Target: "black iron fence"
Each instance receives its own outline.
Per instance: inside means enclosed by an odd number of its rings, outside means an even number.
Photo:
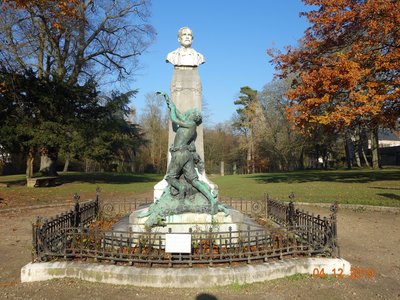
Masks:
[[[220,201],[225,204],[241,212],[253,217],[261,216],[264,217],[266,216],[266,203],[265,199],[254,199],[232,198],[225,197],[220,199]]]
[[[191,247],[190,253],[169,253],[165,251],[166,237],[169,232],[146,231],[142,232],[106,230],[101,226],[101,222],[92,222],[102,216],[109,216],[122,215],[133,211],[149,201],[116,202],[100,204],[98,193],[96,200],[80,205],[78,196],[74,209],[49,220],[38,220],[33,226],[33,261],[45,261],[55,258],[72,259],[118,263],[172,266],[176,265],[215,264],[260,261],[287,256],[308,256],[318,254],[328,256],[339,256],[336,238],[336,211],[332,213],[335,217],[325,218],[315,217],[306,213],[295,210],[293,203],[285,204],[267,197],[263,200],[254,201],[225,199],[225,203],[245,213],[271,219],[282,226],[265,229],[256,229],[249,227],[245,230],[233,230],[231,226],[227,231],[215,231],[212,226],[208,231],[199,230],[175,233],[190,235]]]
[[[96,193],[96,200],[80,204],[79,201],[80,197],[76,194],[74,196],[75,204],[73,209],[56,216],[56,217],[48,219],[37,218],[35,223],[32,224],[33,242],[33,256],[43,261],[46,257],[43,253],[61,251],[63,248],[63,242],[65,239],[66,228],[74,227],[74,228],[87,226],[94,220],[96,219],[99,214],[100,210],[99,193]]]
[[[215,264],[260,261],[276,258],[281,259],[285,256],[300,256],[316,254],[327,254],[326,249],[309,245],[288,231],[282,231],[277,228],[268,232],[264,230],[251,230],[219,232],[190,232],[185,234],[191,234],[191,253],[165,253],[166,234],[157,234],[138,232],[112,231],[104,231],[95,227],[91,228],[65,228],[63,238],[60,248],[55,251],[50,246],[40,255],[52,258],[77,259],[87,261],[99,261],[115,263],[144,264],[151,266],[158,265],[170,266],[181,265],[207,264],[211,266]]]
[[[271,199],[268,195],[266,195],[267,217],[283,227],[287,227],[298,236],[308,242],[308,244],[321,243],[332,250],[332,255],[339,257],[340,255],[340,250],[337,241],[337,220],[336,216],[337,208],[337,204],[332,204],[330,208],[331,213],[329,217],[322,217],[319,215],[315,216],[314,213],[304,212],[304,210],[296,209],[293,202],[285,203]]]
[[[149,199],[135,198],[132,199],[123,201],[109,201],[101,204],[100,211],[101,215],[107,217],[122,216],[132,212],[137,209],[144,205],[153,203],[153,201]]]

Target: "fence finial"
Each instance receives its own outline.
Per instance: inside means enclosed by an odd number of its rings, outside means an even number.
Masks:
[[[79,193],[75,193],[73,197],[75,202],[79,202],[80,198],[81,197],[77,194]]]
[[[330,206],[330,210],[332,213],[336,213],[338,210],[338,202],[336,201]]]
[[[98,185],[96,188],[96,194],[97,196],[101,193],[101,189]]]

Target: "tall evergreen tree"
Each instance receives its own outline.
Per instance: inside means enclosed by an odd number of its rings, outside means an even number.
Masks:
[[[239,99],[235,100],[234,103],[236,105],[240,105],[241,107],[237,109],[238,116],[239,116],[238,120],[235,124],[235,127],[239,129],[244,134],[245,140],[243,146],[246,150],[247,155],[246,162],[247,160],[247,165],[246,169],[247,173],[255,173],[255,139],[254,135],[255,125],[257,122],[257,113],[259,113],[259,103],[257,97],[257,91],[247,86],[241,87],[240,92]]]

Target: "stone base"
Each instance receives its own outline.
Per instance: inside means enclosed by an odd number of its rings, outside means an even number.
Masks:
[[[165,189],[168,185],[168,182],[164,179],[163,179],[154,186],[153,197],[153,201],[155,202],[160,199]],[[201,175],[198,171],[196,167],[196,172],[200,181],[204,182],[209,186],[211,190],[214,194],[218,194],[218,186],[214,183],[209,180],[205,172],[204,171]]]
[[[167,181],[164,179],[161,180],[161,181],[157,183],[154,187],[153,197],[153,201],[155,202],[160,199],[164,191],[164,190],[168,185]]]
[[[326,274],[333,274],[333,270],[343,269],[342,275],[349,275],[351,266],[350,263],[343,259],[333,258],[302,258],[298,259],[285,259],[281,261],[250,265],[245,265],[234,267],[190,268],[138,268],[131,266],[120,266],[101,264],[91,264],[79,262],[60,262],[30,263],[24,266],[21,270],[21,282],[31,282],[49,280],[59,278],[74,278],[94,282],[145,287],[174,288],[194,288],[192,287],[204,288],[216,286],[224,286],[232,284],[247,284],[275,279],[298,274],[313,274],[315,268],[319,270],[324,269]]]
[[[230,208],[229,211],[229,215],[227,216],[222,212],[212,215],[205,213],[186,213],[168,216],[166,218],[166,226],[158,226],[151,228],[151,232],[157,237],[157,234],[163,235],[166,233],[188,233],[191,231],[195,233],[220,232],[219,236],[223,239],[230,237],[234,243],[239,238],[243,238],[247,237],[247,229],[253,230],[257,229],[261,230],[265,229],[247,216],[237,210]],[[134,212],[124,218],[113,226],[113,231],[132,232],[131,236],[135,238],[139,237],[148,232],[146,228],[145,223],[148,217],[138,218],[138,215],[148,210],[149,205],[146,206],[134,211]],[[219,239],[217,239],[215,243],[219,244]]]
[[[256,223],[249,217],[235,209],[229,208],[229,214],[227,217],[222,211],[214,215],[206,213],[191,213],[191,212],[168,216],[166,218],[166,226],[162,227],[158,226],[154,228],[159,232],[168,232],[169,227],[173,233],[188,233],[190,229],[194,232],[199,230],[207,232],[211,229],[214,231],[229,231],[230,226],[232,231],[247,230],[249,226],[252,229],[260,229],[263,227]],[[138,218],[138,215],[143,212],[147,211],[148,207],[144,207],[133,212],[129,217],[129,226],[131,231],[138,232],[144,231],[144,225],[148,217]]]

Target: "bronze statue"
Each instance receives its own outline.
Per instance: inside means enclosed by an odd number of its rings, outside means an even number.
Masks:
[[[160,198],[147,209],[138,215],[138,218],[149,217],[144,224],[149,228],[156,226],[164,226],[166,217],[189,212],[194,213],[208,213],[213,216],[219,212],[224,212],[226,216],[229,215],[229,211],[225,206],[218,202],[218,196],[217,192],[213,192],[210,187],[206,183],[199,179],[198,172],[204,172],[204,165],[195,148],[196,132],[197,126],[201,123],[202,119],[201,113],[196,108],[190,109],[183,113],[178,110],[167,94],[158,92],[157,94],[163,95],[170,111],[170,119],[174,123],[176,130],[174,141],[170,148],[171,160],[166,173],[165,178],[168,184]]]
[[[197,126],[201,124],[202,120],[202,116],[200,112],[194,108],[182,113],[178,110],[167,94],[162,94],[166,100],[167,105],[170,111],[170,119],[175,124],[177,129],[173,144],[170,149],[171,159],[165,178],[170,185],[178,191],[178,198],[183,199],[186,197],[187,191],[185,184],[179,181],[180,176],[183,175],[186,181],[204,195],[209,201],[213,212],[217,212],[217,195],[213,195],[208,186],[203,182],[199,180],[195,167],[195,159],[199,159],[195,149],[196,130]]]

